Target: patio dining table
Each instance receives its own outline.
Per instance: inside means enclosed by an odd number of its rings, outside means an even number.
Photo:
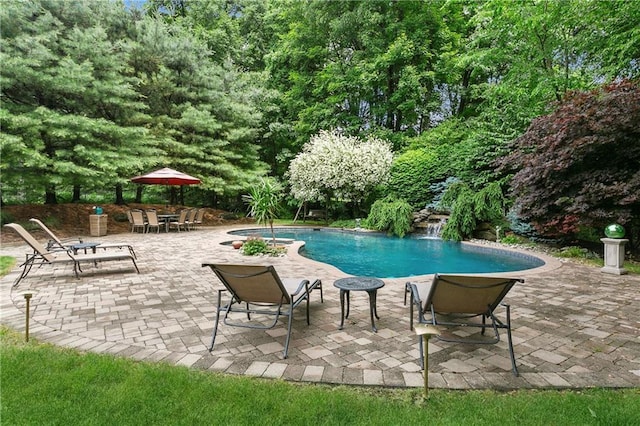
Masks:
[[[157,215],[159,222],[161,222],[165,224],[165,231],[169,233],[169,226],[170,222],[178,219],[179,218],[179,214],[161,214]]]

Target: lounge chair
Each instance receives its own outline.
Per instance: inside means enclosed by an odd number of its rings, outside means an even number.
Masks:
[[[224,312],[223,324],[231,326],[260,329],[269,329],[274,327],[281,315],[288,316],[288,324],[283,356],[287,359],[293,316],[293,310],[306,300],[306,319],[309,326],[309,304],[311,291],[318,288],[322,291],[321,281],[317,279],[311,283],[308,279],[294,278],[280,278],[273,266],[239,265],[204,263],[201,265],[210,267],[226,288],[218,290],[218,299],[215,323],[211,343],[208,351],[212,352],[214,346],[221,312]],[[267,325],[257,322],[251,322],[251,314],[274,316],[273,322]],[[247,321],[241,322],[231,322],[228,317],[231,312],[247,313]],[[224,292],[229,292],[230,296],[229,302],[222,306],[222,300]]]
[[[69,250],[77,251],[78,246],[84,244],[83,240],[79,238],[63,240],[57,236],[41,221],[35,218],[31,218],[30,221],[41,228],[49,238],[46,248],[48,251]],[[97,248],[103,249],[116,248],[120,249],[127,248],[133,257],[137,260],[137,257],[133,248],[130,244],[124,243],[95,243]]]
[[[33,254],[26,254],[26,260],[20,267],[24,268],[19,276],[12,286],[17,286],[21,280],[27,276],[34,265],[39,265],[61,263],[73,263],[74,271],[76,278],[79,278],[79,272],[82,272],[80,265],[81,262],[91,262],[95,263],[104,261],[127,260],[131,260],[138,274],[139,270],[132,254],[125,251],[82,254],[74,254],[70,251],[49,251],[43,246],[27,231],[20,224],[11,223],[4,226],[13,230],[33,249]]]
[[[418,313],[418,322],[436,326],[461,327],[479,327],[483,336],[487,327],[493,328],[495,336],[489,339],[467,339],[440,335],[436,337],[443,341],[477,344],[494,344],[500,341],[499,329],[506,329],[513,374],[518,375],[512,341],[510,315],[510,306],[501,302],[506,295],[516,282],[525,282],[522,279],[478,276],[448,275],[435,274],[432,283],[406,283],[406,290],[411,293],[410,314],[410,329],[413,330],[414,305]],[[506,307],[506,318],[504,322],[497,318],[494,312],[499,305]],[[422,346],[419,342],[421,361],[423,356],[422,351]],[[471,320],[477,317],[481,317],[481,322]]]

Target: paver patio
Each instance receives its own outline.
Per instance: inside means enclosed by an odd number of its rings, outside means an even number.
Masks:
[[[378,334],[371,331],[366,293],[352,293],[350,315],[343,330],[338,330],[340,319],[339,291],[332,285],[335,280],[348,275],[333,267],[297,255],[301,243],[294,243],[285,257],[248,257],[221,243],[237,239],[226,232],[232,228],[204,228],[192,232],[149,234],[119,234],[98,238],[102,241],[128,241],[135,247],[141,273],[137,275],[128,262],[111,262],[96,266],[84,266],[80,280],[74,277],[71,265],[44,266],[34,271],[16,287],[12,287],[18,268],[0,280],[0,321],[23,333],[25,326],[25,293],[32,293],[30,335],[42,341],[76,349],[207,370],[296,381],[403,387],[423,387],[416,335],[409,330],[408,307],[403,304],[405,279],[384,279],[386,286],[378,291]],[[545,258],[548,264],[532,271],[506,274],[525,278],[525,283],[516,285],[504,301],[511,303],[514,346],[520,377],[512,376],[505,340],[496,345],[464,345],[431,340],[429,351],[429,386],[456,389],[486,388],[497,389],[534,388],[640,387],[640,276],[602,274],[598,268]],[[311,326],[306,325],[303,308],[295,313],[288,359],[282,359],[285,324],[266,331],[220,326],[214,352],[208,353],[219,283],[210,269],[200,267],[203,261],[237,263],[273,264],[280,275],[322,279],[325,302],[321,304],[319,291],[311,294]],[[28,246],[20,244],[3,244],[1,253],[23,260]],[[411,277],[413,281],[429,280],[431,276]]]

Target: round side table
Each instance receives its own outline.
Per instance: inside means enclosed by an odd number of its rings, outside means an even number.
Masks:
[[[344,326],[344,319],[349,317],[350,299],[350,291],[365,291],[369,294],[370,314],[373,333],[377,331],[374,320],[374,316],[379,320],[376,307],[377,289],[384,287],[384,282],[380,279],[369,277],[355,276],[357,277],[351,277],[339,279],[334,282],[334,286],[340,290],[341,316],[341,321],[339,329],[342,330]],[[347,307],[345,316],[345,295]]]

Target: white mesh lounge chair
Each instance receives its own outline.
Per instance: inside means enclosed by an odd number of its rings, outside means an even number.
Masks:
[[[49,238],[46,249],[51,251],[64,250],[72,250],[79,244],[83,243],[83,240],[78,238],[65,240],[58,237],[41,221],[35,218],[31,218],[30,221],[41,228]],[[105,249],[116,248],[120,249],[127,248],[132,256],[137,259],[137,257],[133,248],[130,244],[124,243],[113,243],[95,243],[97,244],[96,248]]]
[[[309,325],[309,304],[311,291],[318,288],[322,291],[321,281],[317,279],[311,283],[308,279],[294,278],[280,278],[273,266],[239,265],[205,263],[201,265],[210,267],[226,288],[218,291],[218,300],[215,323],[209,351],[213,351],[221,312],[224,313],[223,321],[225,325],[258,329],[269,329],[274,327],[281,315],[289,317],[283,355],[287,359],[292,325],[293,311],[296,307],[306,301],[306,320]],[[273,322],[266,325],[261,322],[251,321],[251,314],[273,316]],[[246,313],[248,321],[240,322],[232,321],[227,317],[234,312]],[[225,292],[229,293],[230,297],[228,302],[222,306],[222,299]]]
[[[34,265],[39,265],[61,263],[73,263],[74,272],[77,279],[82,271],[80,267],[80,262],[97,262],[121,260],[131,260],[137,272],[139,271],[133,255],[125,251],[117,251],[83,254],[74,254],[69,251],[49,251],[43,246],[27,231],[20,224],[11,223],[4,226],[13,230],[33,249],[33,254],[26,254],[26,261],[19,267],[23,268],[21,273],[12,286],[17,286],[21,280],[27,276]]]
[[[516,282],[525,282],[522,279],[465,275],[444,275],[436,274],[431,283],[406,283],[406,290],[411,293],[410,314],[410,329],[413,329],[414,318],[413,313],[415,307],[418,313],[418,322],[436,326],[459,327],[479,327],[483,336],[486,328],[492,328],[494,332],[494,338],[459,338],[452,335],[446,336],[440,335],[436,337],[443,341],[477,344],[494,344],[500,341],[499,329],[506,329],[513,374],[518,375],[512,341],[510,315],[510,305],[502,303],[503,299]],[[495,316],[494,312],[499,305],[506,307],[506,318],[504,322]],[[420,355],[422,359],[422,345],[419,340]],[[481,321],[473,320],[480,317]]]

